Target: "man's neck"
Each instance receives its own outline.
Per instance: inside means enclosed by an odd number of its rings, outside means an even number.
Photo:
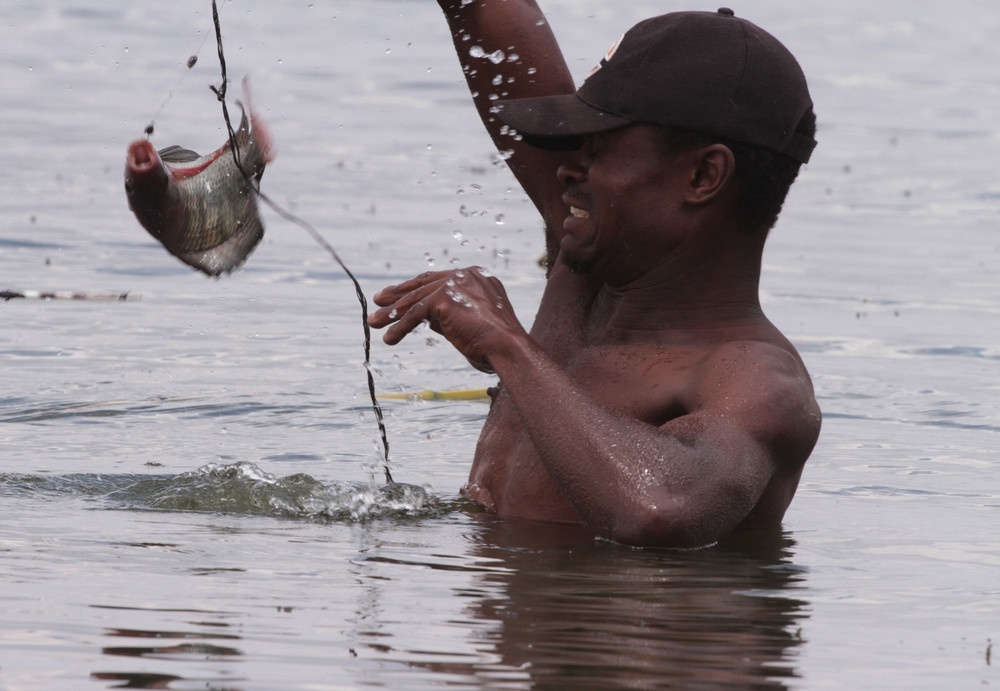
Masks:
[[[728,244],[729,252],[710,247],[675,253],[647,271],[627,281],[600,282],[589,308],[580,314],[586,341],[668,338],[670,333],[692,336],[699,332],[712,332],[758,322],[764,318],[759,302],[760,246],[749,242]]]

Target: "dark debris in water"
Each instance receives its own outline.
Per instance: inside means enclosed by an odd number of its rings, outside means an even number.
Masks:
[[[57,495],[104,501],[112,509],[206,512],[255,515],[334,522],[358,522],[386,518],[424,518],[437,516],[450,511],[448,504],[418,486],[395,482],[380,486],[374,483],[322,482],[306,474],[295,474],[280,478],[267,473],[252,463],[210,464],[193,471],[177,475],[103,474],[79,474],[55,476],[0,474],[0,496],[20,496]]]

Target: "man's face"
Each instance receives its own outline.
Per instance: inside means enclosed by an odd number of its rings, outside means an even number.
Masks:
[[[632,280],[662,259],[671,244],[671,219],[681,207],[679,191],[684,182],[683,166],[678,165],[682,157],[679,153],[668,151],[657,129],[649,125],[634,125],[614,131],[588,136],[582,148],[559,168],[559,177],[568,187],[563,199],[571,206],[571,213],[562,224],[565,233],[560,246],[560,257],[575,271],[597,273],[612,285]]]

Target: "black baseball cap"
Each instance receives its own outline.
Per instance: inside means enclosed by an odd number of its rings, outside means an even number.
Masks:
[[[528,143],[543,148],[559,149],[578,148],[582,136],[616,129],[635,123],[650,123],[702,132],[726,139],[757,145],[789,156],[806,164],[816,144],[811,131],[801,129],[813,107],[803,72],[794,57],[776,38],[725,7],[715,12],[675,12],[648,19],[634,26],[616,42],[575,93],[499,101],[495,113],[504,123],[516,130]]]

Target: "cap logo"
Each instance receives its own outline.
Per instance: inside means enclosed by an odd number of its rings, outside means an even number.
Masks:
[[[584,81],[585,81],[602,69],[613,57],[617,51],[625,35],[623,33],[611,46],[601,60],[592,69]]]

